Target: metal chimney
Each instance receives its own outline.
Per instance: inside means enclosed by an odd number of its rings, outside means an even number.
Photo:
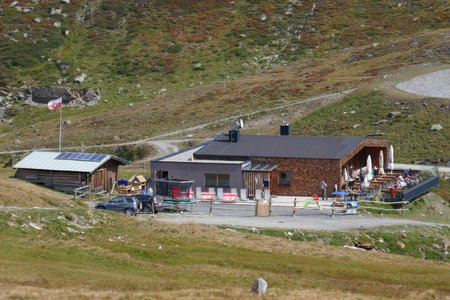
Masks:
[[[240,135],[240,131],[238,130],[230,130],[229,133],[229,142],[234,142],[234,143],[238,142]]]
[[[280,135],[283,136],[289,136],[290,134],[290,125],[285,121],[284,120],[280,126]]]

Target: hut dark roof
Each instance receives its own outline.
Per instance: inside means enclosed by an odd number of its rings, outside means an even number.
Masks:
[[[335,160],[340,159],[350,152],[354,148],[365,140],[361,137],[330,137],[308,136],[280,136],[258,135],[243,135],[241,134],[237,142],[229,142],[228,135],[223,134],[207,144],[202,148],[195,152],[195,157],[205,159],[228,159],[233,158],[248,159],[251,157],[266,157],[289,158],[318,159],[330,159]]]

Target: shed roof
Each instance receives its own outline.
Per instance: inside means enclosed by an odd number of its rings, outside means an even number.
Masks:
[[[272,171],[278,167],[278,165],[276,164],[250,164],[252,163],[248,164],[242,168],[243,171],[252,172],[268,172]]]
[[[100,156],[93,154],[91,154],[97,158],[101,157],[101,160],[98,159],[94,160],[83,160],[71,158],[60,158],[64,156],[62,152],[33,151],[13,166],[17,169],[37,169],[42,170],[65,171],[75,172],[92,173],[108,161],[112,159],[117,161],[121,164],[128,164],[128,162],[112,155],[105,154]],[[82,157],[89,157],[89,153],[79,153],[82,154],[87,154]]]
[[[229,142],[228,135],[222,134],[199,150],[194,153],[196,157],[208,159],[226,159],[228,156],[234,159],[238,158],[263,157],[292,158],[317,159],[340,159],[350,152],[354,148],[365,140],[361,137],[332,137],[310,136],[280,136],[258,135],[240,135],[238,142]]]

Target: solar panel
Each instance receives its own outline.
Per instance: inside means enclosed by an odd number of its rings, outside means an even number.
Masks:
[[[103,160],[107,155],[105,154],[88,153],[68,152],[64,152],[66,153],[61,153],[54,159],[67,160],[85,161],[94,162],[98,162]]]

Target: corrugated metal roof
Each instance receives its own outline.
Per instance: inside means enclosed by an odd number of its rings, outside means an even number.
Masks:
[[[240,135],[238,142],[228,142],[228,135],[222,135],[207,144],[202,148],[195,152],[195,156],[202,159],[226,159],[229,157],[235,159],[247,159],[253,157],[301,158],[314,159],[339,159],[343,157],[347,154],[354,148],[365,140],[361,137],[331,137],[309,136],[279,136],[257,135]]]
[[[260,172],[269,172],[273,170],[279,166],[276,164],[249,164],[242,168],[243,171]]]
[[[19,169],[37,169],[42,170],[65,171],[79,172],[88,173],[92,173],[100,167],[105,163],[111,159],[116,160],[123,164],[128,164],[128,162],[112,155],[107,155],[100,161],[85,161],[75,160],[55,159],[62,153],[60,152],[33,151],[16,164],[15,163],[14,168]]]

